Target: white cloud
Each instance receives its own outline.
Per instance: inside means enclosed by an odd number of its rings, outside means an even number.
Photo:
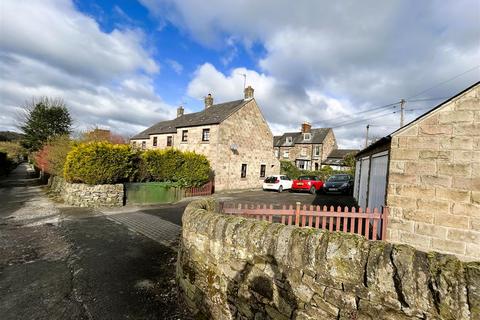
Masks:
[[[171,59],[167,59],[166,61],[168,65],[172,68],[173,71],[179,75],[182,74],[184,68],[182,64],[181,65],[178,61]]]
[[[141,30],[129,28],[115,29],[108,33],[101,30],[95,20],[77,11],[71,0],[20,1],[8,0],[3,2],[1,7],[0,46],[0,71],[2,75],[0,79],[0,112],[5,115],[0,120],[0,126],[4,129],[13,129],[15,125],[15,109],[34,96],[62,97],[69,107],[78,129],[85,129],[95,125],[101,125],[124,134],[134,134],[146,125],[174,115],[173,109],[161,100],[153,89],[152,76],[159,71],[159,67],[152,57],[144,42],[144,36]]]
[[[298,127],[298,122],[306,118],[321,125],[337,125],[338,121],[324,121],[333,117],[349,119],[359,111],[398,101],[437,83],[450,78],[480,62],[480,2],[473,0],[462,0],[453,2],[437,1],[333,1],[293,2],[285,0],[224,2],[217,0],[206,1],[140,0],[153,14],[168,20],[206,46],[225,49],[232,46],[224,39],[234,39],[237,45],[261,44],[266,51],[259,57],[255,57],[259,71],[236,69],[228,74],[222,74],[207,64],[200,67],[189,87],[189,93],[202,94],[212,90],[218,95],[232,96],[232,86],[239,93],[242,81],[236,72],[248,72],[250,80],[265,79],[255,86],[256,94],[273,129]],[[374,134],[383,135],[392,131],[398,122],[398,114],[389,117],[367,120],[337,130],[342,146],[361,144],[366,123],[381,124]],[[451,96],[480,78],[480,68],[426,93],[423,97],[440,97]],[[407,120],[412,119],[417,113],[407,113]],[[361,114],[372,117],[378,113]],[[432,106],[439,101],[427,102]]]

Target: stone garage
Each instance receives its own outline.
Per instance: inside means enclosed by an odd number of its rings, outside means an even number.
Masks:
[[[373,198],[375,206],[389,206],[389,223],[387,233],[387,239],[392,242],[409,244],[426,251],[432,250],[454,254],[464,260],[480,260],[480,81],[468,88],[447,100],[377,143],[361,151],[356,157],[357,161],[355,197],[361,206],[368,206]],[[377,154],[385,159],[376,165],[374,160]],[[383,170],[381,166],[383,162],[387,163]]]

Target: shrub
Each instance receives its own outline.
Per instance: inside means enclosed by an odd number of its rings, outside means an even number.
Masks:
[[[20,142],[16,141],[17,142],[1,141],[0,142],[0,151],[6,153],[8,158],[15,163],[19,163],[20,162],[25,158],[27,153],[26,149],[21,146]]]
[[[153,181],[178,181],[177,171],[182,165],[184,161],[183,153],[178,150],[174,149],[169,149],[167,150],[148,150],[143,153],[141,157],[143,162],[144,162],[146,171],[148,175],[148,180]]]
[[[285,160],[282,160],[280,161],[281,165],[281,174],[287,175],[288,177],[292,179],[296,179],[301,175],[303,174],[301,170],[294,165],[294,164],[289,161]]]
[[[14,162],[8,157],[6,152],[0,151],[0,176],[3,176],[8,174],[15,166]]]
[[[64,167],[67,155],[73,147],[74,143],[67,135],[62,136],[58,136],[51,139],[37,152],[35,154],[34,161],[36,166],[41,169],[47,173],[52,175],[63,176],[64,171]]]
[[[142,153],[140,158],[141,160],[137,167],[136,181],[162,181],[179,182],[180,185],[187,186],[197,186],[201,185],[209,180],[211,170],[209,162],[205,156],[191,152],[184,152],[174,149],[166,150],[148,150]]]
[[[109,184],[116,183],[128,180],[129,177],[133,176],[134,171],[134,166],[135,154],[128,145],[117,145],[106,142],[93,142],[89,143],[83,143],[76,146],[68,153],[65,164],[64,171],[64,175],[67,181],[72,182],[77,182],[91,184]]]
[[[209,162],[207,158],[203,155],[197,154],[193,152],[185,152],[183,155],[184,159],[183,163],[179,169],[177,175],[178,180],[182,185],[189,186],[200,186],[209,181],[211,171]]]

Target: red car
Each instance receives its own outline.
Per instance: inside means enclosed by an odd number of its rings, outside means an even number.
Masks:
[[[322,189],[323,185],[323,182],[319,177],[315,176],[300,176],[299,178],[293,181],[292,187],[292,191],[307,191],[313,194]]]

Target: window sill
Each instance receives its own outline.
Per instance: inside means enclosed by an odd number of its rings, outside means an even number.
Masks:
[[[209,141],[201,141],[202,144],[208,144],[211,142]]]

